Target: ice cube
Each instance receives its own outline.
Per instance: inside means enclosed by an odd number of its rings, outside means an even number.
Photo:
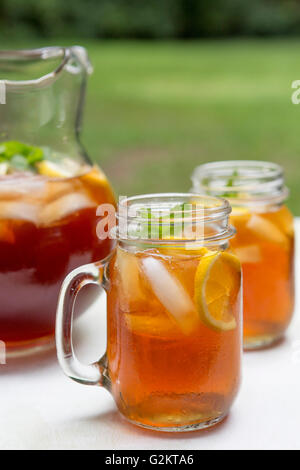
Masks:
[[[119,248],[117,251],[117,258],[116,263],[120,280],[120,293],[119,297],[121,308],[123,311],[132,313],[143,309],[143,305],[147,300],[141,285],[140,268],[140,264],[139,260],[135,254],[127,252]]]
[[[243,246],[234,249],[234,252],[241,262],[242,263],[256,263],[260,262],[262,258],[261,253],[260,247],[257,245],[246,245],[248,246]]]
[[[194,304],[191,298],[177,278],[172,275],[162,261],[153,257],[145,257],[142,261],[142,265],[143,271],[152,288],[155,295],[166,310],[171,319],[177,323],[183,333],[188,334],[192,332],[195,327],[199,322],[199,317]]]
[[[45,196],[47,203],[50,203],[57,199],[58,199],[68,194],[76,192],[82,192],[82,186],[78,180],[79,179],[72,179],[49,180],[46,187]]]
[[[6,175],[8,171],[9,167],[8,163],[4,162],[0,163],[0,176]]]
[[[275,243],[287,245],[288,241],[286,235],[282,232],[280,230],[276,225],[269,220],[256,214],[252,215],[246,226],[250,231],[259,237],[268,241]]]
[[[38,198],[43,197],[44,192],[46,183],[45,178],[40,176],[29,174],[31,173],[17,173],[12,175],[0,176],[0,199],[4,200],[20,198],[20,196],[28,196],[31,198]]]
[[[278,211],[272,213],[272,222],[276,224],[280,230],[284,233],[289,237],[293,237],[294,235],[294,221],[292,213],[289,210],[286,206],[282,206]]]
[[[6,201],[0,202],[0,219],[13,220],[19,220],[28,221],[37,224],[38,218],[38,212],[39,208],[37,204],[31,203],[22,202],[19,200],[14,200],[12,201]]]
[[[43,208],[41,210],[39,216],[39,223],[44,226],[49,225],[66,217],[71,214],[84,209],[96,207],[96,203],[84,193],[70,193],[49,203]]]
[[[136,333],[146,335],[149,337],[157,337],[174,338],[181,335],[181,331],[173,321],[171,321],[167,315],[149,315],[149,311],[143,314],[138,313],[134,314],[125,313],[125,319],[127,324],[130,329]]]

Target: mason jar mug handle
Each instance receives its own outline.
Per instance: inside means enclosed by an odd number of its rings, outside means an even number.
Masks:
[[[106,277],[106,269],[110,260],[110,255],[102,261],[77,268],[68,275],[63,283],[60,294],[58,304],[56,322],[56,344],[58,360],[65,374],[73,380],[82,384],[89,385],[107,386],[107,378],[105,375],[106,368],[104,363],[106,355],[98,362],[88,365],[81,363],[76,356],[73,346],[72,339],[73,315],[77,296],[83,287],[91,284],[100,286],[105,290],[107,289],[108,281]]]

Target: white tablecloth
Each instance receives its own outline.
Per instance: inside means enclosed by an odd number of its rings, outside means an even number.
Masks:
[[[194,449],[300,449],[300,307],[298,303],[293,321],[283,342],[275,348],[257,352],[244,353],[243,383],[238,397],[229,416],[221,425],[204,431],[171,435],[146,431],[128,424],[117,413],[112,397],[104,389],[79,385],[65,377],[57,364],[55,352],[28,360],[10,361],[5,365],[0,365],[0,449],[9,449],[166,449],[186,450]],[[94,309],[90,309],[87,314],[79,319],[76,328],[76,333],[79,357],[88,361],[96,360],[105,349],[105,314],[99,315]],[[300,237],[300,218],[296,222],[298,240]],[[99,348],[99,335],[100,331],[103,342],[102,352]],[[297,272],[300,273],[300,256],[297,256]],[[299,287],[300,277],[297,277]]]

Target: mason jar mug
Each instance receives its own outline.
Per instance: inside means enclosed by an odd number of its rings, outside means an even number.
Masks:
[[[123,200],[119,205],[117,217],[118,225],[111,233],[118,240],[114,252],[104,260],[77,269],[66,278],[61,291],[57,319],[57,348],[59,361],[66,374],[74,380],[84,384],[102,386],[111,392],[122,415],[131,422],[147,428],[164,431],[187,431],[213,426],[227,415],[239,389],[242,344],[241,309],[241,271],[239,259],[228,251],[228,241],[235,231],[228,223],[230,204],[223,199],[189,194],[160,194],[134,197]],[[73,309],[76,297],[81,288],[90,283],[102,286],[107,293],[107,354],[98,362],[89,366],[81,365],[73,351],[71,334]]]

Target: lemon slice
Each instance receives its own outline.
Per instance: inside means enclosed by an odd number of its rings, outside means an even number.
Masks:
[[[51,161],[45,160],[38,163],[37,162],[37,167],[39,174],[50,177],[57,178],[62,178],[69,177],[73,176],[70,170],[71,169],[64,168],[63,166]]]
[[[237,257],[226,252],[219,252],[207,251],[207,254],[203,256],[198,265],[195,278],[195,291],[194,298],[200,318],[205,325],[217,331],[228,331],[236,328],[236,320],[233,313],[233,307],[240,289],[241,277],[241,268],[240,263]]]
[[[36,164],[39,174],[50,177],[55,178],[68,178],[76,176],[80,174],[82,169],[81,165],[75,161],[68,158],[64,158],[60,163],[52,162],[54,161],[44,160]]]
[[[107,179],[105,175],[101,169],[97,166],[94,166],[91,170],[82,177],[84,180],[88,181],[93,184],[99,185],[100,184],[107,183]]]
[[[249,209],[245,207],[239,206],[233,206],[231,215],[230,216],[230,222],[237,228],[239,225],[247,223],[251,217],[251,213]]]
[[[190,243],[186,242],[185,244],[171,245],[163,245],[158,248],[158,249],[161,253],[165,255],[176,256],[204,256],[208,252],[207,248],[203,247],[195,248],[193,243]]]

